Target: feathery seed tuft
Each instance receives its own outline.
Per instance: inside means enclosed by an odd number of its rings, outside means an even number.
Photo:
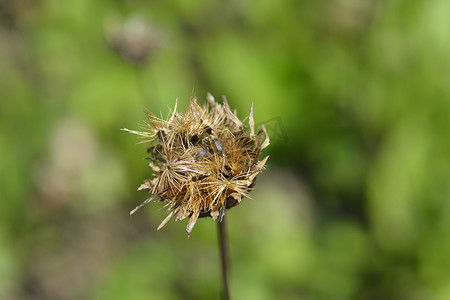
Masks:
[[[212,95],[208,93],[207,98],[208,102],[202,106],[198,105],[195,97],[191,98],[187,111],[183,114],[176,111],[177,105],[166,121],[159,118],[147,111],[148,120],[143,124],[143,131],[124,130],[138,135],[144,138],[143,142],[148,142],[152,144],[146,151],[151,154],[149,165],[157,177],[145,181],[137,190],[149,190],[153,195],[129,213],[132,214],[145,205],[159,196],[159,201],[165,202],[170,212],[159,226],[158,230],[162,227],[174,216],[176,221],[190,217],[186,231],[189,236],[198,218],[208,216],[220,221],[226,210],[241,203],[243,197],[249,197],[249,193],[255,182],[256,177],[263,169],[268,157],[260,160],[260,151],[269,145],[269,137],[263,124],[261,129],[255,136],[255,125],[253,117],[253,105],[251,106],[248,121],[250,132],[248,133],[244,124],[237,116],[236,110],[231,110],[225,97],[223,97],[223,105],[216,102]]]

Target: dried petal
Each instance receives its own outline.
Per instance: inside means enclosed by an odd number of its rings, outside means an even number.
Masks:
[[[233,197],[239,204],[242,200],[242,196],[238,193],[234,192],[236,193],[231,193],[230,196]]]
[[[173,210],[160,224],[157,229],[158,230],[160,230],[172,217],[175,213]]]
[[[190,218],[190,219],[187,226],[186,231],[189,237],[192,230],[199,216],[199,212],[194,212]]]
[[[153,195],[147,199],[142,203],[141,204],[131,211],[130,210],[130,215],[134,214],[138,209],[139,209],[153,200],[157,195]]]
[[[185,219],[189,214],[187,210],[187,207],[184,206],[179,209],[175,222],[176,221],[177,221]]]
[[[263,149],[267,147],[270,143],[270,141],[269,136],[263,123],[261,123],[262,129],[264,131],[266,138],[264,142],[261,147],[261,149]]]
[[[152,188],[151,185],[150,180],[145,181],[143,184],[141,184],[137,190],[139,191],[142,190],[148,190]]]
[[[215,204],[211,206],[211,210],[210,214],[214,221],[216,220],[219,215],[219,205],[217,204]]]
[[[250,109],[249,119],[250,133],[250,137],[253,137],[255,134],[255,126],[253,114],[253,102]]]
[[[219,222],[222,222],[222,220],[225,214],[225,209],[222,207],[220,207],[219,212]]]

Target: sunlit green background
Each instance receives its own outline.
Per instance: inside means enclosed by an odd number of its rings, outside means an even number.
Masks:
[[[244,119],[253,101],[256,122],[267,122],[272,145],[264,151],[270,156],[266,172],[260,176],[251,199],[227,212],[231,254],[231,293],[234,299],[450,299],[450,0],[399,1],[340,0],[322,1],[253,1],[21,0],[0,2],[0,299],[109,299],[220,299],[221,283],[215,224],[209,219],[200,219],[188,240],[185,231],[186,221],[168,223],[160,232],[155,229],[166,214],[161,203],[150,204],[130,218],[128,212],[149,195],[135,190],[151,174],[145,160],[145,145],[137,144],[137,137],[119,130],[124,127],[138,130],[146,109],[166,115],[177,99],[183,109],[193,91],[202,103],[208,90],[217,98],[224,94]]]

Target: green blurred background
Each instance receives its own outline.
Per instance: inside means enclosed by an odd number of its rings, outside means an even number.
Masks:
[[[0,299],[219,299],[221,287],[215,224],[209,219],[199,220],[189,240],[185,234],[186,221],[168,223],[160,232],[155,229],[167,213],[160,203],[147,205],[131,218],[127,213],[149,195],[135,190],[151,174],[145,160],[145,145],[136,145],[137,137],[119,130],[124,127],[138,130],[146,109],[166,115],[178,97],[179,107],[184,108],[193,90],[202,103],[208,91],[218,98],[224,94],[243,119],[254,102],[256,122],[267,121],[272,144],[264,152],[271,155],[266,172],[260,176],[251,198],[228,213],[231,254],[231,292],[235,299],[450,299],[450,4],[449,0],[394,1],[342,0],[320,1],[247,1],[29,0],[0,0]]]

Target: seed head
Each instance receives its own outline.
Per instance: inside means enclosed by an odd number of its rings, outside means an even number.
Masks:
[[[146,204],[158,197],[160,202],[165,202],[170,214],[159,225],[158,230],[164,226],[172,217],[176,217],[175,222],[190,217],[186,230],[189,237],[198,217],[211,216],[214,221],[222,218],[226,210],[241,203],[243,197],[248,197],[251,189],[254,185],[256,177],[262,170],[269,156],[260,161],[260,151],[269,145],[269,137],[263,124],[261,129],[255,136],[255,126],[253,116],[253,104],[248,117],[249,133],[243,122],[237,117],[236,110],[232,111],[229,106],[224,96],[222,105],[216,102],[211,94],[207,94],[208,102],[202,106],[197,103],[196,98],[192,97],[185,113],[178,113],[175,108],[164,121],[147,111],[148,120],[143,124],[143,131],[124,130],[138,135],[144,138],[143,142],[147,142],[152,144],[146,151],[151,154],[149,165],[157,177],[146,180],[137,190],[149,190],[153,195],[129,213],[132,214]]]

